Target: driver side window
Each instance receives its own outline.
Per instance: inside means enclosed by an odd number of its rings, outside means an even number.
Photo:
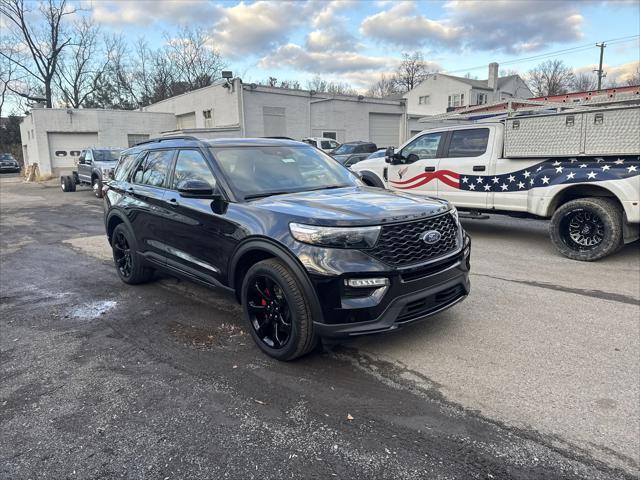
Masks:
[[[412,163],[419,160],[430,159],[436,159],[440,145],[444,138],[444,132],[424,134],[406,146],[402,149],[401,153],[404,158],[404,163]]]

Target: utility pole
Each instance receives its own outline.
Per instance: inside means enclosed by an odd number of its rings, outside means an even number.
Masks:
[[[595,45],[600,48],[599,68],[593,71],[598,73],[598,78],[597,89],[600,90],[601,88],[602,82],[602,78],[605,76],[603,70],[603,59],[604,49],[607,45],[603,42]]]

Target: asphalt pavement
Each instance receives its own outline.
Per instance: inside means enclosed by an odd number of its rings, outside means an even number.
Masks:
[[[104,241],[101,204],[87,189],[64,195],[55,185],[26,184],[3,175],[0,181],[0,478],[214,478],[565,479],[634,478],[638,473],[638,326],[640,275],[637,244],[606,260],[588,265],[558,257],[546,238],[544,222],[498,218],[464,223],[473,237],[472,295],[460,305],[428,321],[394,334],[364,338],[329,353],[319,351],[293,363],[280,363],[261,354],[251,340],[231,297],[167,277],[137,288],[124,285],[117,278]]]

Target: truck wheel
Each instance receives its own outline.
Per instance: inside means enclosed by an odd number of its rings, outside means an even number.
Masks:
[[[103,197],[102,188],[102,182],[99,177],[95,177],[92,181],[92,189],[94,193],[94,194],[97,198],[101,198]]]
[[[74,181],[73,181],[72,177],[66,175],[62,175],[60,179],[61,187],[62,191],[66,193],[69,192],[73,192],[76,190]]]
[[[126,225],[122,223],[116,226],[112,234],[111,241],[113,256],[118,275],[123,282],[129,284],[138,284],[147,282],[153,277],[153,270],[145,266],[141,257],[137,252],[135,246],[135,240]]]
[[[623,217],[621,208],[613,199],[592,197],[573,200],[566,203],[559,207],[552,217],[550,225],[550,233],[551,239],[556,248],[564,255],[569,258],[582,261],[592,261],[597,260],[613,253],[623,246],[623,232],[622,227]]]
[[[245,316],[253,339],[262,351],[279,360],[288,361],[309,353],[317,344],[317,338],[314,332],[311,310],[297,278],[279,259],[269,259],[257,263],[250,268],[242,281],[241,299]]]

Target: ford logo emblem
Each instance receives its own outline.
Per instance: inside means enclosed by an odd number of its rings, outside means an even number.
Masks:
[[[441,238],[441,233],[435,230],[432,230],[424,232],[420,235],[420,239],[427,244],[431,245],[437,243]]]

